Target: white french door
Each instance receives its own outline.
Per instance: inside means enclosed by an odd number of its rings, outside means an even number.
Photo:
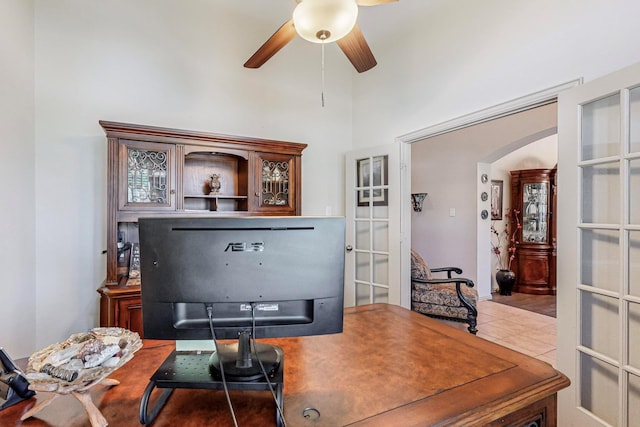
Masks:
[[[558,184],[558,369],[571,378],[572,386],[559,394],[558,409],[559,425],[632,427],[640,425],[640,63],[560,94],[558,134],[559,141]]]
[[[388,303],[400,305],[400,290],[401,286],[400,273],[401,246],[400,223],[401,202],[400,189],[401,173],[400,144],[391,144],[383,146],[349,152],[346,157],[346,240],[345,277],[345,306],[353,306],[374,303]]]

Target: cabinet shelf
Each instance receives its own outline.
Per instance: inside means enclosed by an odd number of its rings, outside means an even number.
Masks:
[[[246,202],[248,198],[247,196],[226,195],[185,195],[185,210],[192,211],[246,211]],[[203,202],[199,205],[196,204],[199,200]],[[187,200],[193,201],[196,203],[188,203]]]
[[[247,196],[225,195],[187,195],[183,196],[186,198],[207,199],[229,199],[244,200],[248,198]]]

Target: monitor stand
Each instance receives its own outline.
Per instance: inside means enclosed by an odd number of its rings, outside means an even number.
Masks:
[[[174,390],[178,388],[191,389],[204,389],[223,390],[225,386],[223,382],[212,377],[211,370],[211,352],[193,351],[179,352],[174,349],[151,377],[141,399],[139,413],[139,420],[141,424],[151,424],[164,406]],[[246,375],[243,380],[229,378],[227,372],[227,364],[224,364],[226,384],[229,390],[240,390],[275,391],[277,403],[282,409],[284,404],[283,396],[284,378],[284,351],[279,346],[257,345],[260,358],[270,378],[265,378],[261,371],[259,363],[256,361],[260,373],[257,380],[246,381]],[[277,365],[267,361],[270,350],[263,350],[267,348],[273,349],[277,354]],[[276,426],[282,427],[284,423],[281,417],[280,412],[276,410]],[[153,404],[150,408],[151,394],[157,388],[163,390],[159,396],[154,395]],[[274,369],[274,365],[276,370],[272,377],[270,369]]]
[[[273,378],[281,363],[281,352],[276,351],[276,346],[260,343],[255,343],[257,355],[251,343],[251,337],[249,331],[242,331],[236,344],[219,344],[216,352],[212,354],[209,360],[209,373],[215,380],[222,381],[222,375],[220,364],[222,363],[225,379],[229,381],[255,381],[260,379],[264,379],[264,374],[260,362],[261,362],[268,377]]]

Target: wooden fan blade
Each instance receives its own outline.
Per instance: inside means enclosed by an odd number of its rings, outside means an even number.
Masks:
[[[336,42],[347,57],[359,73],[364,72],[376,66],[377,63],[360,29],[358,25],[356,24],[351,32],[346,36],[336,41]]]
[[[386,3],[395,2],[400,1],[398,0],[355,0],[359,7],[360,6],[374,6]]]
[[[247,61],[243,66],[247,68],[259,68],[274,55],[292,40],[297,34],[292,20],[289,20],[278,29]]]

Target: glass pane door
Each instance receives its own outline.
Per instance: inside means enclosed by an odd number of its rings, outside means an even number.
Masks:
[[[624,219],[620,217],[620,205],[622,185],[620,177],[624,173],[622,160],[621,121],[620,93],[582,104],[582,118],[579,167],[582,192],[579,258],[581,264],[578,291],[578,309],[581,328],[578,345],[580,377],[581,381],[579,405],[596,417],[612,425],[620,425],[620,415],[618,409],[621,403],[617,390],[623,380],[620,376],[621,361],[619,324],[623,309],[621,297],[624,293],[624,283],[621,279],[621,252],[624,239]]]
[[[355,245],[354,250],[356,257],[355,282],[355,305],[359,305],[382,302],[386,303],[389,299],[388,262],[389,256],[388,233],[389,226],[388,221],[388,155],[357,159],[357,185],[355,189],[357,204],[355,208]]]
[[[640,420],[640,297],[638,282],[640,275],[640,167],[640,77],[640,66],[634,66],[575,89],[560,99],[560,138],[565,144],[560,153],[558,170],[563,171],[564,181],[559,181],[559,200],[567,196],[578,210],[571,226],[569,203],[559,209],[562,234],[558,236],[559,245],[569,249],[558,253],[558,261],[562,263],[563,273],[558,275],[558,282],[569,288],[559,298],[558,333],[558,369],[569,374],[574,394],[567,399],[565,394],[559,402],[559,424],[594,426],[636,426]],[[575,307],[575,312],[561,317],[560,311]],[[568,334],[575,334],[573,345],[567,343]]]
[[[400,285],[398,264],[399,254],[399,239],[397,233],[399,217],[396,212],[398,195],[393,183],[399,181],[392,176],[399,173],[399,166],[397,162],[397,155],[388,152],[391,147],[352,153],[347,154],[347,192],[347,245],[345,291],[345,306],[379,303],[388,303],[399,304],[399,291]]]

